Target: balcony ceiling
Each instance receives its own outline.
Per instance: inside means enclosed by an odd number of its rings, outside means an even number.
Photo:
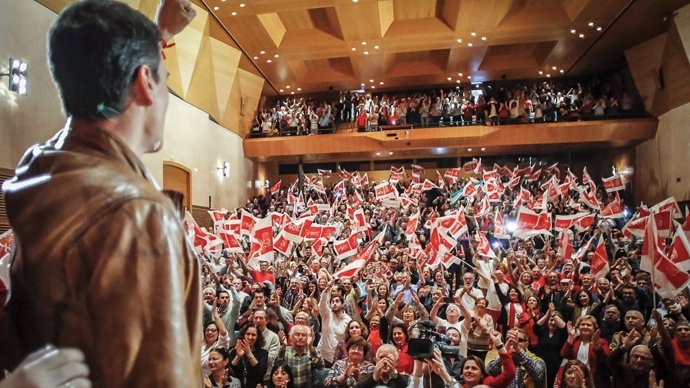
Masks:
[[[366,90],[396,89],[432,86],[447,86],[498,79],[526,79],[547,76],[590,74],[623,64],[623,50],[668,30],[673,11],[687,4],[689,0],[357,0],[202,0],[202,4],[213,14],[268,81],[267,94],[313,93],[334,90],[359,89],[363,82]]]

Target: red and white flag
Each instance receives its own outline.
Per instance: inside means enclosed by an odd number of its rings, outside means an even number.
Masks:
[[[476,171],[475,170],[479,164],[479,160],[474,158],[470,161],[465,163],[462,167],[464,171],[468,173]]]
[[[358,234],[354,233],[349,237],[343,240],[335,240],[333,244],[334,249],[338,258],[343,259],[353,256],[357,253],[358,244],[357,240]]]
[[[579,198],[581,202],[592,209],[597,211],[601,209],[601,205],[599,201],[596,196],[596,190],[588,190],[584,188],[579,188],[580,196]]]
[[[418,165],[412,164],[411,166],[412,170],[411,174],[413,182],[421,182],[421,178],[424,174],[424,169],[423,167]]]
[[[272,186],[270,188],[270,194],[273,195],[277,194],[280,190],[282,182],[282,179],[281,179]]]
[[[661,251],[659,248],[659,235],[657,229],[655,217],[646,217],[646,222],[645,227],[643,244],[640,253],[640,269],[649,273],[651,273],[655,265],[657,257],[657,252]]]
[[[669,248],[668,257],[671,261],[684,271],[690,271],[690,243],[687,237],[681,227],[678,227]]]
[[[261,261],[263,260],[271,262],[274,260],[273,241],[273,229],[272,220],[269,216],[261,219],[257,219],[251,232],[251,247],[249,257],[252,262]]]
[[[574,249],[570,236],[573,233],[566,229],[559,232],[557,253],[561,256],[563,260],[571,260]]]
[[[580,232],[583,232],[590,228],[594,223],[596,216],[596,214],[592,213],[589,214],[584,216],[583,217],[578,219],[575,224],[575,229]]]
[[[622,207],[619,198],[615,198],[614,200],[609,203],[601,210],[600,215],[603,218],[624,218],[623,208]]]
[[[658,213],[666,211],[670,211],[672,217],[678,219],[682,218],[682,214],[680,210],[679,206],[675,198],[676,197],[669,197],[648,209],[653,213]]]
[[[538,170],[534,171],[526,176],[526,181],[531,182],[537,181],[540,178],[542,171],[541,169],[536,169]]]
[[[250,213],[243,209],[241,213],[240,235],[250,235],[256,222],[256,218]]]
[[[513,236],[523,239],[530,238],[537,235],[544,234],[551,236],[552,222],[550,213],[537,213],[523,206],[519,208],[516,222],[517,224],[516,229],[513,233]]]
[[[435,188],[438,189],[439,187],[429,180],[427,179],[426,178],[422,185],[421,191],[427,191],[431,190]]]
[[[230,232],[221,230],[216,234],[222,239],[225,250],[229,253],[243,253],[244,251],[240,243],[237,239],[236,235]]]
[[[561,176],[560,175],[560,171],[558,167],[557,168],[558,162],[557,162],[552,165],[546,168],[546,171],[551,174],[557,177]]]
[[[652,275],[656,288],[656,292],[663,298],[673,298],[684,291],[690,284],[690,274],[679,267],[661,252],[659,252],[654,272]]]
[[[284,255],[289,257],[292,251],[292,247],[293,243],[285,237],[283,233],[280,233],[277,237],[273,242],[273,249],[278,252]]]
[[[483,171],[482,174],[482,178],[484,181],[488,181],[494,179],[498,179],[498,173],[496,169],[488,171]]]
[[[609,272],[609,263],[608,254],[604,243],[604,239],[600,238],[596,248],[590,264],[591,268],[591,273],[597,278],[602,278],[606,276]]]
[[[573,226],[581,219],[586,216],[590,215],[590,213],[580,212],[580,213],[569,215],[556,215],[554,223],[554,229],[560,231],[564,229],[568,229]]]
[[[375,195],[377,200],[382,200],[386,198],[396,197],[396,192],[393,185],[388,181],[384,181],[374,187]]]
[[[360,182],[360,186],[364,187],[369,185],[369,182],[368,173],[364,173],[361,178],[359,184]]]
[[[338,171],[342,179],[346,180],[350,180],[353,178],[353,174],[343,169],[340,169],[339,167]]]
[[[325,178],[330,178],[332,174],[332,170],[328,169],[317,169],[318,175]]]
[[[494,259],[497,259],[497,257],[484,233],[476,233],[476,238],[478,239],[479,243],[476,249],[477,253],[482,256]]]
[[[499,239],[510,239],[510,236],[506,231],[504,226],[503,217],[497,209],[494,213],[494,230],[493,234],[494,238]]]
[[[446,170],[444,174],[444,178],[451,180],[452,182],[456,182],[459,178],[460,170],[460,168],[450,168]]]
[[[615,175],[608,178],[602,178],[603,185],[607,193],[616,192],[616,191],[625,190],[625,183],[624,179],[622,175]]]

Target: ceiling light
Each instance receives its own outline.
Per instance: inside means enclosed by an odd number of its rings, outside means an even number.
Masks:
[[[453,79],[451,77],[447,77],[447,80],[450,81]]]
[[[576,30],[575,29],[571,29],[570,32],[572,34],[576,34]]]
[[[366,41],[362,41],[361,44],[363,45],[367,45],[367,42]]]
[[[374,49],[379,49],[379,47],[380,46],[376,45],[375,44]]]
[[[379,156],[381,155],[381,152],[376,152],[376,155]]]
[[[585,37],[586,36],[582,33],[581,32],[578,36],[579,38],[584,39]]]
[[[459,75],[458,76],[462,77],[463,75],[463,73],[461,72],[457,74]]]
[[[456,83],[460,84],[461,82],[462,81],[458,79],[457,81],[456,79]]]
[[[282,92],[280,93],[284,92],[284,89],[280,89],[279,92]]]
[[[468,74],[467,79],[471,79],[473,78],[469,75]]]
[[[546,77],[549,78],[552,76],[550,74],[546,74]]]
[[[351,51],[356,51],[356,48],[354,47],[352,47]]]
[[[393,155],[393,152],[391,151],[390,150],[388,154],[390,155]]]
[[[462,43],[462,39],[460,38],[459,37],[456,41],[458,42],[456,43]]]
[[[482,146],[481,151],[485,151],[486,149],[487,148],[483,147]]]
[[[301,91],[302,89],[303,88],[299,87],[298,86],[297,91]]]
[[[221,0],[221,2],[226,2],[226,0]]]
[[[376,89],[376,87],[377,86],[373,85],[372,84],[371,89]]]
[[[263,50],[261,50],[260,53],[262,55],[266,54],[267,53]]]
[[[589,27],[593,27],[594,26],[594,22],[589,22],[588,25]]]
[[[239,4],[240,8],[243,8],[247,5],[245,3],[241,3]],[[224,1],[226,0],[222,0]]]
[[[475,37],[476,36],[476,32],[471,32],[471,36]]]
[[[564,69],[561,69],[560,72],[562,75],[564,73]]]
[[[352,0],[353,2],[354,3],[358,3],[359,0]]]
[[[384,83],[385,82],[381,81],[380,80],[379,85],[384,85]]]
[[[289,94],[293,95],[296,93],[293,91]]]
[[[275,54],[274,57],[275,58],[279,58],[279,54]]]
[[[472,43],[468,43],[467,46],[469,47],[473,47],[473,44]]]
[[[270,63],[272,63],[272,61],[273,60],[269,59],[265,62]]]
[[[467,151],[470,152],[474,149],[471,148],[468,148]]]
[[[557,67],[556,66],[552,66],[552,70],[557,70]]]
[[[543,71],[539,71],[539,75],[543,75]]]
[[[254,56],[253,59],[256,60],[258,59],[258,56]]]
[[[364,51],[363,53],[364,55],[368,55],[370,53],[368,51]]]
[[[235,12],[234,10],[231,14],[231,16],[236,16],[237,14],[236,10]]]
[[[602,31],[602,27],[600,26],[599,25],[596,29],[596,31]]]
[[[482,36],[481,39],[482,41],[486,41],[488,39],[484,36]]]
[[[287,85],[286,88],[289,89],[292,87],[289,85]]]
[[[372,79],[371,79],[368,81],[372,83],[375,81]]]
[[[216,6],[212,9],[214,9],[214,11],[217,11],[221,8],[217,6]]]

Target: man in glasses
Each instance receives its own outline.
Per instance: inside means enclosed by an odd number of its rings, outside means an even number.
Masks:
[[[516,371],[515,378],[510,382],[509,388],[524,388],[529,387],[542,388],[546,388],[546,366],[543,360],[528,350],[529,341],[528,336],[525,330],[521,328],[516,328],[508,331],[507,337],[515,339],[518,345],[517,351],[513,352],[513,359],[515,363]],[[487,358],[486,370],[489,375],[497,376],[501,373],[502,367],[500,358],[496,358],[490,361],[491,353]]]

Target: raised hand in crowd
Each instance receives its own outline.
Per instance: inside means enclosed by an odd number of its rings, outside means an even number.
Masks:
[[[161,0],[158,7],[156,17],[156,22],[160,30],[162,39],[166,41],[170,40],[175,35],[182,31],[194,18],[196,16],[196,12],[189,0]]]

